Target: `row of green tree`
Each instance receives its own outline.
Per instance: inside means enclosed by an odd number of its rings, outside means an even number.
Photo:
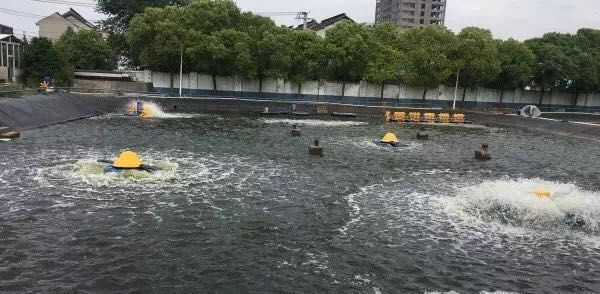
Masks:
[[[463,101],[467,88],[487,86],[505,90],[529,86],[541,89],[540,102],[546,91],[556,88],[574,93],[574,104],[580,92],[600,91],[600,30],[582,29],[576,35],[551,33],[541,38],[521,42],[514,40],[495,40],[489,30],[469,26],[456,34],[443,27],[437,26],[399,31],[393,24],[382,24],[372,27],[350,22],[341,23],[328,31],[325,38],[321,38],[313,32],[279,27],[270,19],[247,12],[242,13],[232,0],[193,0],[179,5],[146,8],[143,12],[131,17],[127,28],[123,30],[129,51],[140,64],[159,71],[177,72],[180,62],[180,54],[183,53],[185,70],[217,75],[237,75],[249,78],[285,78],[301,84],[306,80],[323,79],[347,82],[366,81],[374,83],[403,83],[426,89],[442,84],[454,85],[455,80],[465,89],[462,94]]]
[[[35,85],[46,77],[52,78],[55,85],[64,86],[68,86],[72,84],[73,77],[75,69],[91,70],[110,70],[114,68],[115,64],[115,59],[113,56],[113,51],[107,42],[101,35],[94,31],[88,30],[81,30],[75,33],[70,27],[54,44],[48,38],[34,38],[26,44],[23,54],[23,66],[25,79],[28,85]]]
[[[278,26],[269,18],[241,11],[232,0],[98,0],[98,9],[110,16],[102,25],[112,33],[106,42],[95,32],[83,31],[76,33],[69,31],[53,46],[47,40],[33,39],[32,44],[39,43],[43,46],[30,46],[25,52],[28,76],[37,77],[62,70],[68,73],[74,69],[111,69],[115,64],[113,56],[124,56],[131,68],[143,68],[174,73],[179,71],[180,58],[183,54],[184,70],[224,76],[238,75],[247,78],[280,78],[292,80],[301,86],[306,80],[333,80],[345,82],[367,81],[373,83],[403,83],[424,89],[423,99],[428,88],[434,88],[441,84],[454,85],[457,81],[464,89],[461,96],[464,101],[466,89],[483,86],[506,90],[528,87],[540,90],[540,102],[548,90],[557,89],[573,93],[573,104],[581,93],[600,91],[600,30],[582,29],[574,35],[569,34],[549,33],[540,38],[520,42],[516,40],[495,40],[489,30],[469,26],[457,34],[443,27],[437,26],[399,31],[393,24],[380,24],[372,27],[350,22],[343,22],[328,31],[323,39],[311,30],[298,30]],[[51,64],[39,63],[40,58]]]

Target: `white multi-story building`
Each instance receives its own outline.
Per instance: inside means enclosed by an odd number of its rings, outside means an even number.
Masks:
[[[403,29],[428,26],[429,25],[444,25],[445,20],[446,6],[447,0],[376,0],[376,14],[375,19],[376,23],[390,22],[395,24],[399,29]]]
[[[55,13],[40,20],[36,23],[39,28],[39,37],[44,37],[49,39],[54,42],[56,42],[70,26],[75,32],[77,32],[83,29],[96,31],[100,33],[104,34],[99,28],[84,18],[77,12],[73,9],[70,9],[69,11],[63,14]]]

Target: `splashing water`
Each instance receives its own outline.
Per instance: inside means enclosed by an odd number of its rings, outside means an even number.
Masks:
[[[417,149],[423,146],[423,144],[418,142],[410,141],[401,139],[400,142],[401,143],[400,147],[393,147],[386,145],[378,145],[375,143],[376,139],[374,138],[363,138],[360,140],[350,140],[343,142],[346,144],[351,144],[357,148],[366,149],[376,150],[380,151],[391,152],[403,151]]]
[[[160,170],[152,173],[136,170],[127,170],[117,173],[106,173],[105,170],[108,165],[89,159],[72,162],[66,162],[38,169],[36,179],[44,186],[52,187],[61,186],[68,182],[72,185],[74,190],[81,190],[81,189],[93,191],[97,188],[115,187],[116,188],[129,187],[133,186],[138,187],[150,186],[157,188],[167,185],[178,177],[178,163],[167,161],[153,161],[151,160],[145,161],[150,165],[158,167]]]
[[[170,180],[175,178],[178,164],[165,161],[149,161],[148,164],[159,168],[159,171],[151,173],[145,171],[135,170],[127,170],[117,173],[106,173],[105,170],[107,165],[91,160],[79,160],[73,165],[66,165],[60,168],[64,171],[69,172],[75,177],[85,182],[94,186],[103,186],[125,184],[130,184],[134,182],[161,182]]]
[[[295,124],[301,126],[315,126],[334,127],[351,126],[355,126],[366,125],[366,122],[348,121],[332,121],[309,119],[298,120],[294,119],[264,119],[263,122],[269,124],[286,124],[291,125]]]
[[[505,178],[500,180],[490,181],[460,189],[457,197],[442,199],[443,204],[449,212],[466,219],[477,219],[486,222],[493,222],[507,224],[512,226],[551,230],[557,228],[576,228],[587,232],[596,234],[600,233],[600,205],[598,201],[600,194],[579,189],[576,185],[546,181],[539,179],[511,179]],[[550,198],[537,198],[533,191],[539,187],[545,187],[552,193]]]
[[[149,114],[149,118],[192,118],[200,115],[191,114],[177,113],[169,113],[165,112],[160,105],[152,102],[143,101],[143,107],[147,110]],[[136,109],[136,105],[138,101],[133,101],[128,104],[128,111],[130,112]]]

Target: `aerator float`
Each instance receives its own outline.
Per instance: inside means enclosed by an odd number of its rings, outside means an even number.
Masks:
[[[380,140],[375,141],[375,143],[379,146],[390,146],[395,148],[404,146],[399,142],[399,141],[396,135],[395,134],[390,132],[391,133],[388,133]]]
[[[123,172],[129,170],[133,170],[144,171],[150,173],[156,172],[160,170],[158,167],[151,166],[143,164],[142,160],[140,156],[134,152],[130,150],[125,150],[114,160],[98,160],[99,163],[104,163],[109,165],[105,169],[105,173],[118,173]]]
[[[127,116],[138,116],[143,118],[147,118],[152,116],[150,109],[150,108],[141,101],[136,101],[138,102],[133,102],[128,105],[128,111]]]

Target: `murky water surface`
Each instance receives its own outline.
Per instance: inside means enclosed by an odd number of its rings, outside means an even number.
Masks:
[[[32,292],[247,293],[415,293],[455,291],[459,293],[591,293],[600,291],[600,149],[595,142],[536,134],[520,130],[479,127],[429,126],[431,141],[414,140],[418,127],[385,125],[380,122],[302,120],[205,114],[173,116],[143,120],[132,117],[110,116],[74,122],[26,133],[24,139],[0,144],[0,292]],[[107,175],[95,159],[111,159],[125,147],[138,151],[146,162],[163,168],[157,173],[131,172]],[[392,127],[407,146],[397,149],[379,147],[371,143]],[[482,143],[489,143],[494,159],[488,163],[472,160],[474,150]],[[307,145],[318,137],[325,147],[325,158],[308,157]],[[550,199],[536,198],[531,191],[543,186],[553,193]],[[299,123],[304,136],[295,138],[288,135],[292,123]]]

